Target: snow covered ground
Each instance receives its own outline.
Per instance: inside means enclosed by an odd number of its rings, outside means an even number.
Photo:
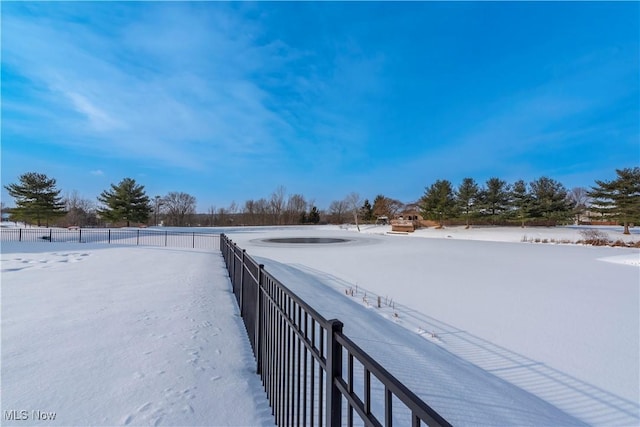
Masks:
[[[523,236],[575,241],[581,238],[577,228],[523,229],[517,228],[427,229],[408,235],[388,235],[389,227],[363,227],[362,232],[328,226],[221,229],[247,252],[328,318],[337,317],[345,323],[345,332],[455,425],[640,425],[639,391],[640,387],[640,253],[638,249],[523,243]],[[248,345],[230,290],[219,255],[197,250],[76,244],[2,242],[2,410],[56,411],[56,425],[269,425],[273,423]],[[317,245],[267,243],[266,238],[303,236],[348,238],[346,243]],[[619,238],[621,229],[607,229],[611,238]],[[19,421],[5,425],[26,425]]]
[[[577,228],[522,229],[518,228],[428,229],[409,235],[388,235],[386,227],[363,227],[363,231],[315,228],[256,230],[237,229],[227,234],[251,255],[256,256],[279,276],[287,275],[285,283],[308,300],[316,301],[321,313],[344,320],[345,331],[367,350],[388,363],[392,372],[414,387],[428,380],[428,360],[424,361],[424,376],[420,378],[420,368],[406,368],[407,356],[416,350],[403,351],[391,338],[376,336],[377,344],[371,344],[370,332],[381,328],[371,320],[353,325],[364,313],[353,314],[354,307],[337,309],[336,301],[325,304],[320,292],[307,288],[320,285],[337,290],[343,297],[366,307],[368,312],[403,326],[418,340],[430,341],[487,372],[536,396],[583,423],[599,425],[640,425],[639,387],[640,379],[640,268],[640,253],[637,249],[526,243],[521,242],[523,234],[540,238],[578,241],[581,237]],[[345,237],[351,242],[327,245],[277,244],[264,242],[265,238],[301,236]],[[446,418],[470,425],[475,423],[446,406],[440,408]],[[498,415],[489,413],[483,421],[500,425]],[[606,232],[617,239],[622,229],[610,228]],[[568,420],[555,419],[554,425],[569,424]],[[382,297],[383,308],[377,309],[377,295]],[[395,310],[383,303],[393,298]],[[344,293],[357,288],[357,295],[351,296]],[[447,384],[450,388],[459,383],[457,379]]]
[[[249,344],[231,292],[227,274],[219,253],[185,249],[113,246],[101,244],[3,242],[1,258],[2,276],[2,426],[61,425],[68,426],[161,425],[207,426],[214,425],[273,425],[273,419],[258,376]]]

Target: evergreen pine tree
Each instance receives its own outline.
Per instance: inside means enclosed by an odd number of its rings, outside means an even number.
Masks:
[[[475,206],[479,193],[479,189],[477,184],[473,178],[464,178],[457,191],[457,201],[466,219],[466,228],[470,228],[470,218]]]
[[[367,222],[368,222],[372,221],[373,217],[373,209],[368,199],[365,199],[365,200],[362,207],[361,208],[361,215],[363,220]]]
[[[604,181],[596,180],[596,186],[589,192],[589,196],[594,200],[591,209],[602,213],[623,223],[624,229],[623,234],[630,234],[629,225],[634,222],[640,221],[640,167],[616,169],[617,179],[610,181]]]
[[[104,220],[115,222],[126,221],[126,226],[129,227],[131,222],[143,223],[148,220],[151,210],[150,201],[144,190],[144,186],[136,184],[135,180],[129,178],[125,178],[117,185],[111,184],[111,189],[102,192],[98,199],[106,207],[97,211]]]
[[[527,185],[524,180],[519,180],[514,183],[511,194],[512,202],[515,209],[516,216],[521,222],[521,227],[525,227],[525,223],[529,216],[529,211],[531,204],[531,196],[527,189]]]
[[[309,214],[308,218],[308,222],[315,224],[318,224],[320,221],[320,215],[318,210],[316,206],[313,206]]]
[[[66,213],[64,210],[64,203],[60,195],[60,190],[56,189],[56,180],[48,177],[44,174],[31,172],[23,174],[19,178],[20,184],[13,183],[5,186],[10,196],[14,198],[17,206],[11,210],[11,215],[14,220],[29,223],[35,222],[40,227],[45,220],[45,225],[49,227],[49,221],[62,216]]]
[[[426,192],[420,200],[420,205],[424,215],[431,218],[439,221],[440,227],[444,226],[444,221],[455,212],[456,203],[452,186],[449,180],[438,180],[424,191]]]
[[[494,177],[487,180],[486,184],[486,188],[482,190],[480,196],[481,202],[485,209],[490,213],[492,221],[495,221],[497,215],[504,213],[510,207],[510,187],[505,180]]]
[[[530,212],[532,217],[545,219],[550,226],[556,222],[568,219],[572,214],[573,204],[567,196],[567,189],[559,182],[547,177],[542,177],[530,183],[531,195],[532,197],[530,207]]]

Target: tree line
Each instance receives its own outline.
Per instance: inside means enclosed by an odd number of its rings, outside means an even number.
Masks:
[[[529,183],[519,180],[512,184],[493,176],[482,187],[472,178],[465,178],[455,189],[448,180],[438,180],[426,189],[420,201],[422,210],[429,218],[441,223],[451,218],[464,218],[468,228],[473,220],[483,219],[493,223],[502,223],[506,221],[518,221],[524,226],[527,221],[535,221],[551,225],[568,221],[586,210],[586,202],[578,196],[587,193],[576,187],[571,193],[559,182],[547,177],[542,177]]]
[[[579,187],[569,190],[561,183],[551,178],[542,177],[528,183],[521,179],[511,184],[497,177],[491,178],[481,185],[472,178],[464,178],[456,187],[449,180],[437,180],[425,189],[424,193],[416,203],[407,204],[381,194],[377,195],[372,203],[353,192],[341,199],[332,201],[326,210],[319,210],[313,199],[307,199],[301,194],[287,194],[285,187],[279,185],[269,197],[246,200],[241,206],[233,202],[227,207],[211,207],[204,213],[196,213],[196,198],[188,193],[174,192],[152,198],[147,195],[144,187],[131,178],[125,178],[117,184],[112,184],[97,197],[98,204],[81,197],[75,190],[63,198],[56,186],[56,180],[40,173],[30,172],[20,176],[18,182],[4,186],[15,201],[15,207],[2,210],[9,212],[11,220],[38,225],[115,226],[148,225],[191,226],[282,225],[354,222],[358,227],[361,222],[370,223],[382,218],[392,219],[408,209],[419,212],[424,218],[436,221],[442,225],[448,221],[462,221],[468,226],[475,222],[498,224],[541,224],[550,225],[580,221],[587,211],[598,214],[602,219],[623,224],[625,233],[629,234],[629,225],[640,222],[640,167],[615,170],[617,177],[610,181],[599,180],[589,189]]]
[[[588,213],[599,215],[600,220],[617,222],[623,225],[625,234],[629,234],[629,226],[640,221],[640,167],[616,170],[617,178],[610,181],[597,180],[590,190],[580,187],[567,190],[562,183],[548,177],[541,177],[528,183],[521,179],[511,184],[497,177],[489,178],[482,187],[472,178],[465,178],[455,189],[449,180],[438,180],[426,189],[419,202],[420,209],[425,217],[438,221],[441,226],[448,219],[464,219],[467,227],[475,220],[487,221],[492,224],[507,223],[554,225],[572,222],[581,223],[581,217]]]

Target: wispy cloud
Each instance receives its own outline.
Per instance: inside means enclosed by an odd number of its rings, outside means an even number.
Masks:
[[[149,15],[133,22],[125,22],[121,30],[110,29],[105,33],[74,22],[13,14],[3,17],[4,34],[3,59],[22,75],[55,93],[60,94],[56,107],[65,118],[67,138],[54,142],[58,144],[85,144],[91,151],[107,151],[124,156],[151,159],[180,167],[201,168],[210,163],[239,156],[276,156],[280,149],[279,136],[288,131],[288,123],[268,107],[269,96],[254,79],[273,53],[270,46],[258,46],[249,36],[238,36],[250,31],[249,24],[219,8],[203,14],[196,10],[161,4],[150,8]]]
[[[98,169],[96,170],[94,170],[90,171],[90,174],[96,176],[104,176],[104,172],[102,170]]]
[[[86,98],[80,94],[71,92],[65,94],[72,102],[78,112],[85,115],[95,130],[104,131],[116,130],[122,127],[122,124],[98,107],[94,105]]]

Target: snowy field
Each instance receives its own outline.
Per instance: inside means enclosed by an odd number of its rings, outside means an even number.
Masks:
[[[213,425],[273,425],[273,419],[258,376],[249,344],[231,292],[226,270],[218,253],[188,249],[112,246],[102,244],[2,242],[2,426],[51,425],[73,426],[158,425],[208,426]]]
[[[362,232],[327,226],[221,229],[326,317],[342,319],[347,334],[455,425],[640,425],[639,391],[640,387],[640,253],[638,249],[523,243],[523,236],[575,241],[581,238],[577,228],[523,229],[517,228],[427,229],[408,235],[388,235],[389,227],[363,227]],[[44,425],[273,425],[235,304],[220,256],[203,250],[75,244],[2,242],[2,410],[52,411],[57,419]],[[268,243],[264,239],[302,236],[345,238],[349,242],[317,245]],[[606,230],[612,238],[623,237],[617,227]],[[24,421],[4,421],[3,425],[25,425]]]

